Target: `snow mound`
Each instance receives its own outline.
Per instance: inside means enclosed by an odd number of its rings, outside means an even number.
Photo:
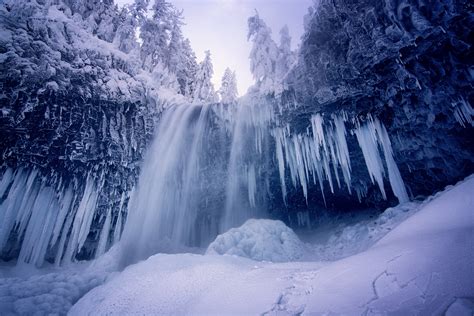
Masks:
[[[104,283],[118,268],[117,259],[119,248],[114,246],[105,254],[96,260],[89,262],[78,263],[62,267],[52,267],[37,269],[32,265],[20,264],[10,268],[2,266],[0,272],[0,315],[65,315],[78,300],[94,288]]]
[[[230,230],[218,236],[208,247],[206,254],[235,255],[248,258],[259,261],[286,262],[300,258],[303,254],[304,245],[292,230],[282,222],[277,220],[255,219],[250,219],[241,226]]]
[[[86,273],[71,272],[67,273],[51,273],[44,275],[34,276],[26,279],[20,278],[8,278],[0,279],[0,314],[39,315],[55,314],[60,315],[64,314],[85,294],[105,281],[107,275],[102,273]]]
[[[361,214],[361,216],[355,218],[356,222],[350,222],[351,218],[337,218],[338,225],[334,227],[334,223],[329,223],[319,228],[317,233],[329,238],[321,240],[303,240],[311,244],[311,248],[309,257],[304,259],[313,260],[334,261],[340,259],[359,253],[368,249],[381,239],[405,220],[420,210],[424,204],[419,201],[411,201],[387,209],[378,216],[374,218],[368,214]]]

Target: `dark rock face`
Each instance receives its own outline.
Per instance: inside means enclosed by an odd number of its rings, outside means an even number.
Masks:
[[[122,194],[128,199],[128,193],[135,184],[144,152],[151,138],[160,106],[154,98],[148,97],[149,91],[144,83],[134,78],[135,73],[121,52],[98,46],[102,42],[90,36],[65,14],[55,7],[49,9],[39,5],[22,3],[17,6],[2,5],[0,9],[1,30],[0,45],[0,108],[2,112],[0,119],[1,157],[2,174],[6,168],[38,170],[39,175],[37,181],[52,187],[61,195],[61,189],[71,184],[77,197],[71,212],[77,209],[88,177],[95,180],[99,191],[97,207],[87,239],[81,251],[72,255],[79,259],[93,256],[108,209],[112,212],[110,231],[112,235],[120,211],[126,216]],[[22,235],[12,234],[9,247],[4,248],[0,258],[9,259],[17,257],[20,250]],[[49,261],[53,260],[58,247],[53,245],[46,256]],[[68,235],[71,228],[65,224],[61,233]],[[0,200],[6,199],[6,193]]]
[[[412,196],[427,195],[457,181],[474,172],[474,128],[468,121],[474,115],[471,105],[474,101],[473,84],[473,67],[474,53],[472,46],[474,35],[474,18],[472,3],[465,1],[438,0],[434,1],[372,1],[322,0],[315,10],[306,17],[306,30],[300,52],[299,64],[290,76],[289,83],[299,104],[304,104],[297,113],[289,113],[287,119],[295,125],[301,125],[311,113],[320,112],[327,114],[344,110],[352,117],[364,117],[368,112],[379,118],[387,128],[391,138],[395,157],[408,189]],[[363,170],[363,160],[353,159],[353,170]],[[467,121],[456,119],[460,108],[465,108]],[[354,179],[367,179],[363,171],[359,177],[356,172]]]

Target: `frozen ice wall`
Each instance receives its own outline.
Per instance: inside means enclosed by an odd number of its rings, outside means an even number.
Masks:
[[[92,228],[92,222],[98,206],[98,194],[104,182],[89,175],[86,179],[85,185],[81,186],[77,181],[67,181],[60,179],[56,184],[53,180],[49,182],[35,169],[26,169],[20,168],[15,170],[11,169],[6,169],[0,182],[0,196],[4,197],[0,207],[0,249],[3,254],[17,254],[18,261],[41,266],[47,257],[57,264],[74,260],[77,254],[81,251]],[[108,216],[103,228],[104,236],[101,240],[100,255],[107,245],[110,227],[110,216]],[[120,230],[122,225],[116,225],[116,230]]]
[[[123,260],[127,263],[143,259],[158,252],[170,252],[191,251],[189,247],[206,247],[218,234],[240,225],[250,218],[270,217],[269,203],[275,196],[275,179],[282,192],[281,201],[287,203],[287,190],[301,190],[305,198],[316,193],[310,186],[316,184],[320,187],[321,199],[325,199],[325,186],[331,191],[346,189],[348,194],[357,194],[359,200],[365,196],[365,191],[353,187],[352,178],[351,155],[348,142],[356,143],[364,158],[369,181],[378,186],[383,198],[387,199],[386,184],[390,185],[391,189],[400,202],[408,202],[408,195],[394,159],[389,136],[383,124],[376,118],[369,116],[350,120],[344,111],[327,117],[317,113],[311,116],[306,133],[296,133],[289,124],[283,124],[278,114],[278,108],[266,101],[258,98],[244,98],[236,105],[182,105],[168,108],[161,119],[156,137],[145,161],[139,183],[128,207],[128,217],[123,236]]]

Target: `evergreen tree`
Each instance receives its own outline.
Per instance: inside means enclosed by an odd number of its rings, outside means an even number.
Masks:
[[[256,81],[257,88],[263,93],[270,94],[274,92],[275,84],[275,76],[276,60],[278,56],[278,50],[277,46],[271,37],[271,30],[259,16],[257,11],[256,15],[248,19],[248,24],[249,30],[248,35],[248,39],[253,41],[253,46],[250,55],[251,71]]]
[[[288,27],[285,25],[280,32],[280,44],[278,50],[278,55],[276,63],[275,74],[275,94],[281,94],[286,88],[284,83],[287,75],[292,68],[294,63],[296,62],[296,54],[291,51],[291,38]]]
[[[86,21],[86,25],[89,30],[93,34],[106,41],[111,42],[113,41],[118,22],[119,12],[117,7],[112,0],[65,0],[64,3],[70,7],[72,13],[81,15],[84,21]]]
[[[213,73],[213,68],[210,51],[209,50],[205,52],[206,55],[203,61],[200,63],[196,78],[193,95],[193,99],[194,103],[208,103],[217,102],[218,98],[211,80]]]
[[[114,42],[118,48],[122,51],[126,53],[130,53],[131,51],[139,48],[136,35],[137,28],[144,23],[146,17],[146,13],[149,2],[149,0],[136,0],[134,4],[125,6],[120,13],[118,20],[118,25],[114,40]]]
[[[145,20],[140,30],[140,37],[142,41],[142,45],[140,51],[140,58],[142,62],[142,66],[145,70],[152,71],[155,66],[159,63],[166,63],[166,56],[168,48],[168,43],[170,39],[169,33],[171,30],[171,21],[172,9],[171,5],[164,0],[155,0],[152,10],[152,18]]]
[[[194,52],[191,47],[190,41],[186,38],[182,43],[180,53],[181,58],[180,61],[180,66],[177,71],[177,79],[179,83],[180,87],[181,94],[191,99],[192,99],[194,93],[195,83],[199,66],[196,60],[196,56]]]
[[[221,89],[220,87],[219,93],[221,97],[221,102],[227,104],[236,102],[238,95],[236,77],[235,71],[232,71],[228,68],[226,68],[222,80]]]

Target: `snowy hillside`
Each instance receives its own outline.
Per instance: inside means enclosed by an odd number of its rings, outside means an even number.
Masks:
[[[263,314],[270,315],[321,314],[325,313],[378,315],[391,313],[404,314],[440,315],[447,311],[456,315],[468,315],[474,311],[473,293],[474,231],[474,177],[470,178],[427,200],[418,212],[397,226],[378,242],[367,250],[344,259],[332,262],[299,262],[283,263],[259,262],[233,256],[201,255],[157,255],[129,267],[89,293],[72,308],[71,315],[91,315],[99,313],[125,314],[252,315]],[[356,239],[347,242],[357,243]]]

